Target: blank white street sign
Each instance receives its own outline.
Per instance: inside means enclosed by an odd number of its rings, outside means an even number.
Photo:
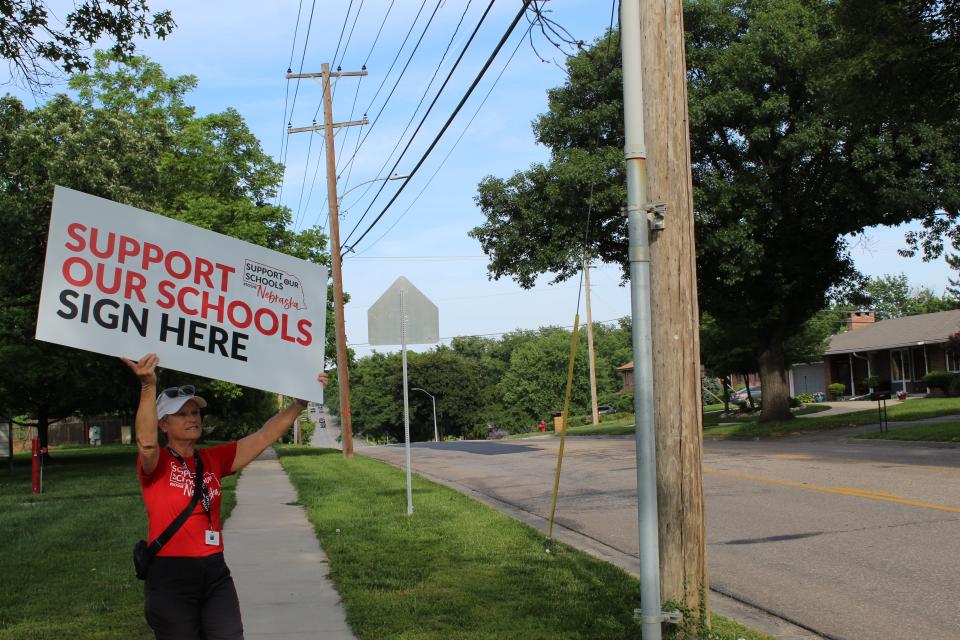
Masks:
[[[439,343],[439,319],[438,308],[406,278],[401,275],[368,310],[368,341],[370,345],[431,344]],[[401,317],[402,313],[401,294],[406,308],[406,337],[402,336]]]
[[[410,445],[409,405],[409,387],[407,365],[407,344],[436,344],[439,340],[438,308],[405,278],[400,276],[368,311],[368,340],[371,345],[401,345],[402,360],[406,476],[407,516],[413,515],[412,480],[412,471]]]

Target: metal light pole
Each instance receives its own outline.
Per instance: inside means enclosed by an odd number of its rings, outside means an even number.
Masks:
[[[411,390],[415,391],[419,391],[424,393],[430,397],[432,401],[433,411],[433,418],[435,434],[435,441],[439,443],[439,438],[437,424],[436,411],[435,396],[431,394],[423,389],[419,388],[412,388]]]
[[[650,261],[650,232],[647,210],[649,202],[644,131],[644,102],[642,72],[641,0],[623,0],[620,5],[621,45],[623,80],[626,183],[632,318],[632,342],[635,366],[634,387],[637,473],[641,608],[638,612],[643,640],[661,640],[661,622],[667,619],[661,609],[656,444],[655,438]]]

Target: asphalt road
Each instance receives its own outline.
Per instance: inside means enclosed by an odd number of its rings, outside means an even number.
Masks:
[[[827,638],[875,640],[906,639],[947,640],[960,638],[960,449],[910,444],[854,441],[836,433],[753,442],[707,442],[705,452],[705,481],[710,581],[714,589]],[[634,571],[638,555],[633,438],[603,437],[572,437],[567,440],[556,522],[570,532],[566,540]],[[431,443],[415,444],[414,471],[444,482],[538,527],[548,514],[559,440],[553,437],[511,441]],[[402,446],[364,448],[358,453],[402,465]],[[777,633],[782,637],[817,637],[792,630]]]

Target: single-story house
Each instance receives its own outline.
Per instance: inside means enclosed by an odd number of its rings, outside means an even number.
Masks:
[[[950,336],[960,331],[960,310],[940,312],[902,317],[876,322],[874,312],[862,311],[849,314],[847,332],[833,336],[824,355],[824,387],[834,383],[843,383],[846,387],[845,395],[861,395],[871,391],[863,381],[868,377],[877,376],[880,380],[879,390],[895,392],[922,393],[928,391],[922,377],[930,371],[937,370],[960,372],[960,354],[952,353],[948,343]]]
[[[632,393],[634,386],[634,362],[631,361],[617,368],[617,370],[623,378],[623,386],[619,393]]]

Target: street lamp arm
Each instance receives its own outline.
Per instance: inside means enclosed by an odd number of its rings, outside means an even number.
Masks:
[[[384,178],[380,177],[365,181],[353,186],[338,197],[338,202],[343,200],[344,197],[352,191],[360,187],[374,182],[381,181],[385,181],[401,179],[404,179],[410,176],[402,175],[395,175],[388,177]]]
[[[421,388],[411,388],[411,390],[423,392],[431,398],[433,411],[433,417],[435,436],[435,441],[439,443],[439,433],[437,424],[436,403],[434,395]]]

